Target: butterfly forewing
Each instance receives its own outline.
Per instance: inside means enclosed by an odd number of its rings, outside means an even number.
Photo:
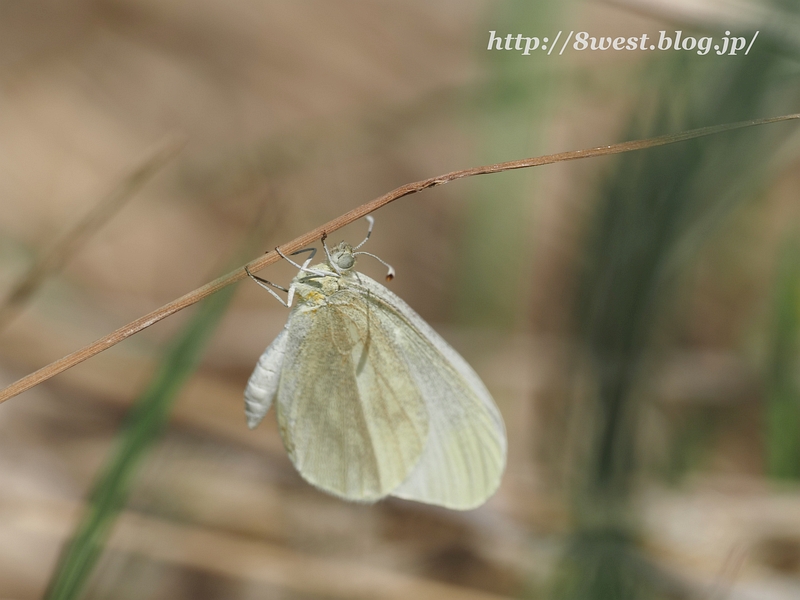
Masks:
[[[374,501],[389,494],[407,478],[421,457],[428,437],[428,419],[425,401],[418,383],[405,366],[405,359],[393,342],[394,332],[386,327],[369,303],[361,294],[345,290],[328,297],[326,303],[318,306],[298,305],[290,316],[283,364],[292,366],[283,369],[277,395],[278,418],[284,443],[295,466],[306,480],[324,490],[351,500]]]

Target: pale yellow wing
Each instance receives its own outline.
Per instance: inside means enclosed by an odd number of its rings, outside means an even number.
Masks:
[[[426,407],[419,388],[384,328],[374,326],[373,312],[359,294],[344,291],[330,297],[326,306],[299,305],[290,315],[283,367],[277,395],[278,420],[285,446],[296,468],[308,482],[328,492],[350,500],[370,502],[386,496],[406,479],[420,458],[427,439],[428,425]]]
[[[410,476],[390,494],[407,499],[463,510],[481,505],[497,490],[505,465],[507,444],[503,420],[491,396],[478,376],[462,357],[401,299],[384,287],[360,273],[359,286],[372,307],[373,323],[379,322],[380,326],[371,329],[392,332],[391,344],[421,392],[427,407],[429,422],[428,440],[422,457]]]

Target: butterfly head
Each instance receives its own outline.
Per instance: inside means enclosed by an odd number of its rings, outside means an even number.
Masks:
[[[347,273],[355,267],[356,259],[355,252],[352,246],[345,242],[341,242],[330,250],[329,259],[332,267],[337,271],[341,273]]]

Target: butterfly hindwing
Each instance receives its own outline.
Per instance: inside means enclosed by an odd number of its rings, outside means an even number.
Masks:
[[[372,312],[379,314],[384,329],[394,331],[393,346],[422,393],[428,411],[430,432],[423,456],[408,478],[391,494],[403,498],[462,510],[477,507],[496,491],[505,465],[506,453],[506,435],[502,418],[491,396],[477,375],[464,359],[400,298],[370,278],[359,273],[359,285],[363,288],[362,295],[370,300],[375,308]]]

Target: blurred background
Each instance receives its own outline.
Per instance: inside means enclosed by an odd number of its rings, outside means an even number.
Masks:
[[[255,432],[245,427],[242,393],[255,361],[286,321],[287,310],[248,281],[159,324],[0,406],[0,598],[185,599],[714,599],[787,599],[800,597],[800,139],[794,123],[780,123],[655,149],[464,180],[401,200],[379,211],[369,248],[398,270],[390,286],[451,342],[481,374],[505,417],[509,440],[508,466],[499,492],[478,510],[462,513],[392,499],[370,506],[345,503],[305,485],[287,459],[272,412]],[[9,383],[310,229],[401,184],[457,169],[799,110],[800,3],[648,0],[519,2],[502,0],[225,2],[170,0],[37,0],[0,3],[0,384]],[[759,35],[748,56],[646,51],[565,51],[563,55],[486,50],[491,32],[552,38],[561,29],[614,37],[682,31],[685,36]],[[277,263],[259,274],[285,285],[295,269]],[[362,240],[363,220],[333,234],[332,239]],[[378,280],[384,267],[366,258],[358,267]]]

